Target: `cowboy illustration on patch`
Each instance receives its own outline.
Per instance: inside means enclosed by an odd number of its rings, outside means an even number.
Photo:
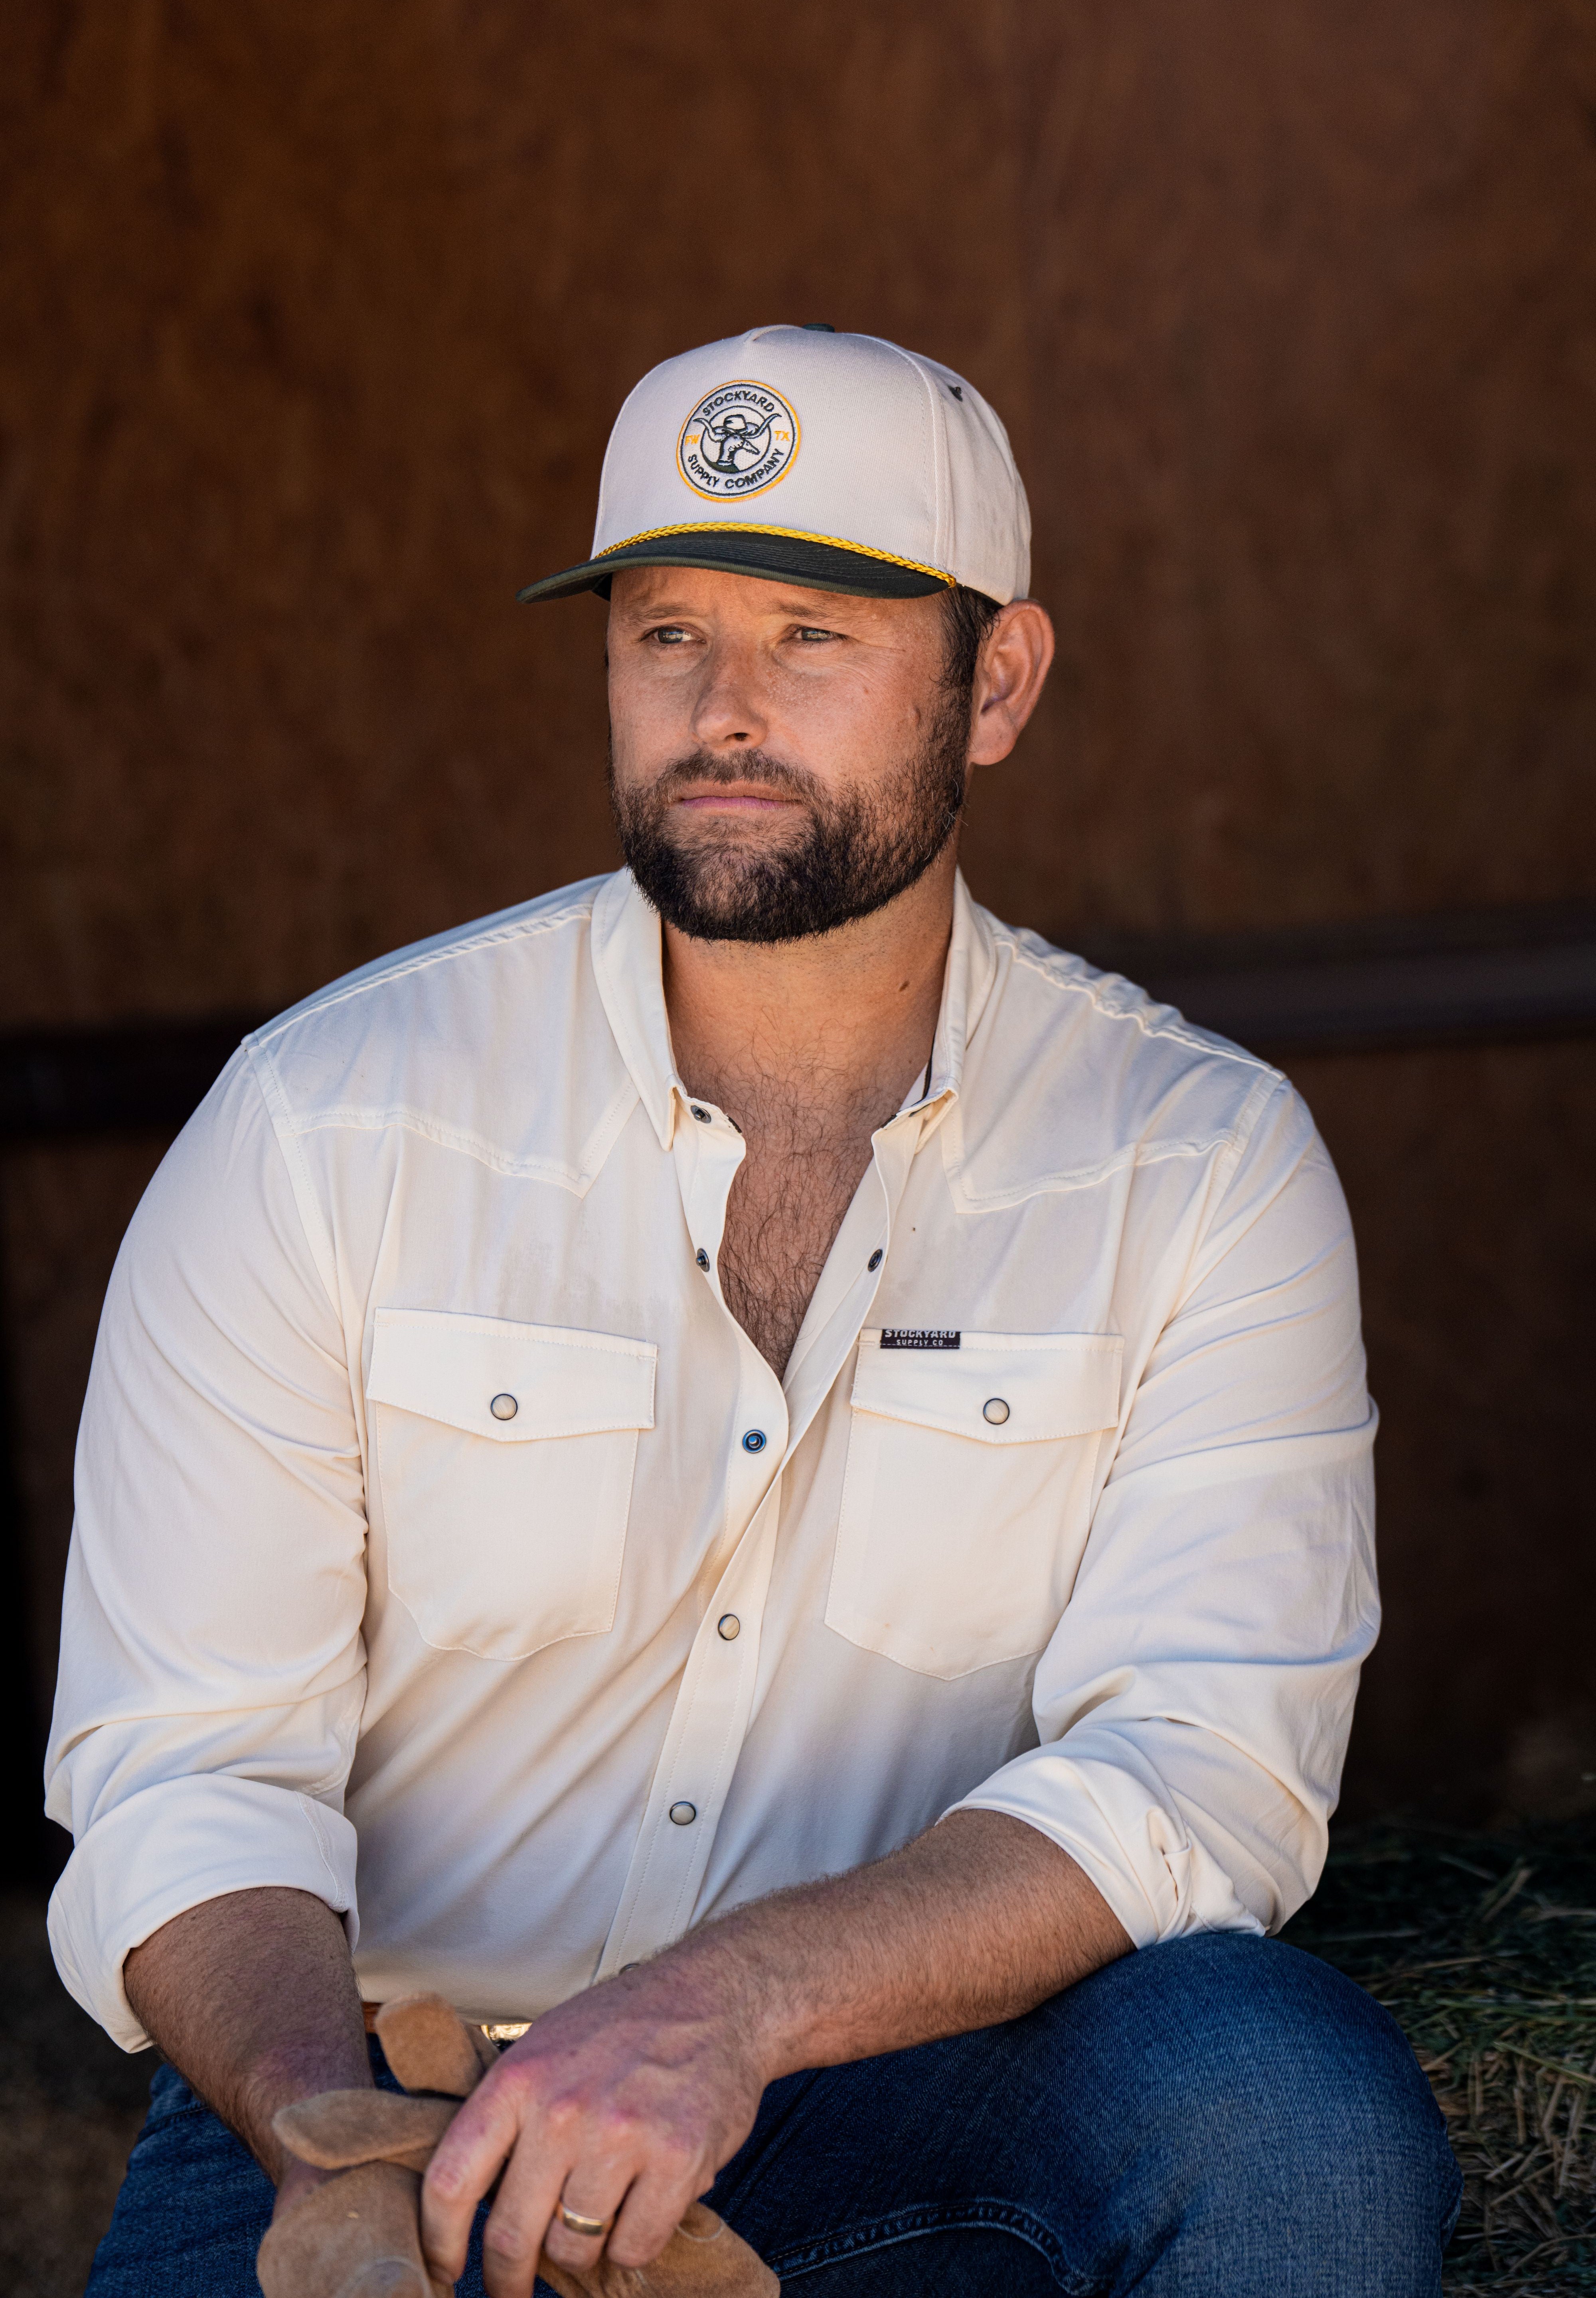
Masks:
[[[801,434],[795,412],[784,397],[757,381],[737,380],[720,386],[698,401],[683,426],[678,446],[678,463],[682,476],[696,492],[712,498],[745,497],[763,491],[783,477],[797,453]]]

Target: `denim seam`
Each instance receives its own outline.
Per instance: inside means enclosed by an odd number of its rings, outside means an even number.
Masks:
[[[837,2261],[936,2232],[991,2229],[1008,2233],[1024,2241],[1040,2254],[1066,2298],[1089,2298],[1095,2285],[1070,2270],[1053,2230],[1024,2207],[993,2198],[975,2198],[957,2203],[918,2205],[836,2230],[815,2242],[774,2255],[769,2262],[780,2277],[801,2275]]]

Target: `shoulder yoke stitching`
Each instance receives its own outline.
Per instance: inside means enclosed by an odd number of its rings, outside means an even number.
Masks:
[[[1276,1078],[1284,1074],[1257,1056],[1221,1040],[1199,1035],[1182,1017],[1172,1024],[1153,1024],[1138,1009],[1115,1010],[1102,996],[1096,983],[1105,977],[1091,981],[1065,975],[1013,939],[1003,939],[999,945],[1010,950],[1015,961],[1063,991],[1086,996],[1105,1021],[1130,1021],[1148,1038],[1168,1038],[1178,1043],[1192,1052],[1251,1067]],[[1149,1005],[1154,1002],[1138,985],[1129,984]],[[1058,956],[1068,961],[1070,954],[1059,951]]]
[[[487,1169],[509,1178],[552,1181],[579,1195],[590,1189],[632,1109],[641,1104],[635,1085],[628,1073],[600,1112],[582,1148],[588,1153],[577,1167],[553,1157],[520,1155],[468,1128],[451,1126],[425,1111],[405,1104],[342,1104],[285,1120],[287,1132],[297,1141],[319,1132],[362,1132],[408,1131],[451,1152],[468,1156]]]
[[[258,1032],[252,1032],[245,1042],[263,1046],[286,1030],[351,999],[439,963],[501,943],[551,930],[585,914],[590,915],[597,895],[585,893],[580,899],[554,911],[532,917],[524,916],[406,959],[397,959],[360,981],[316,995]]]

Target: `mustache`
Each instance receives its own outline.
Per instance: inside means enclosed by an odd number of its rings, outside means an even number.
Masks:
[[[673,762],[653,782],[650,796],[654,803],[663,803],[690,785],[708,783],[724,786],[754,781],[789,796],[816,804],[823,796],[818,777],[757,748],[731,757],[699,750]]]

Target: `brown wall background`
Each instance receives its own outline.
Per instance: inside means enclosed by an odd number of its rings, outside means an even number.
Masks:
[[[517,611],[516,584],[582,554],[608,425],[639,372],[686,344],[771,318],[820,318],[904,339],[968,372],[1006,416],[1033,499],[1037,589],[1060,621],[1061,662],[1038,723],[973,801],[966,865],[981,898],[1052,933],[1262,926],[1596,894],[1596,6],[1589,0],[803,0],[713,10],[574,0],[33,0],[0,20],[0,1027],[279,1004],[384,949],[611,863],[602,793],[601,610],[591,601]],[[1596,1060],[1569,1045],[1305,1061],[1295,1066],[1345,1178],[1360,1232],[1380,1450],[1388,1632],[1366,1686],[1349,1785],[1353,1799],[1570,1808],[1596,1774],[1589,1445]],[[8,1152],[0,1170],[5,1299],[29,1550],[29,1637],[47,1673],[69,1513],[70,1440],[109,1258],[161,1144],[142,1139]]]

